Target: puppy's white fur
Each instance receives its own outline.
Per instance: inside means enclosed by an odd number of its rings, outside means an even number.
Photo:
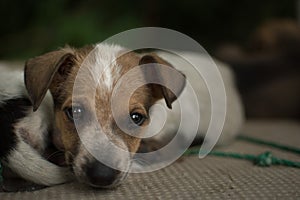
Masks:
[[[101,85],[105,85],[109,90],[112,90],[113,83],[115,78],[119,77],[119,71],[120,67],[116,63],[116,59],[118,54],[123,48],[117,45],[111,45],[103,44],[99,43],[101,44],[97,44],[92,54],[95,55],[95,63],[92,65],[98,67],[93,67],[93,75],[96,75],[97,81],[100,74],[100,72],[102,76],[100,80],[103,80],[103,84],[102,82]],[[95,72],[95,70],[100,70],[103,69],[103,72],[101,71],[98,73]]]

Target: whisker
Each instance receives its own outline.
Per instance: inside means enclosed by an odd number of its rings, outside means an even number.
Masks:
[[[59,150],[57,151],[56,151],[49,155],[46,159],[49,160],[51,158],[55,157],[59,155],[64,154],[64,152],[60,150]]]
[[[135,162],[141,165],[150,165],[152,164],[148,161],[144,159],[140,158],[134,158],[133,157],[132,162]]]

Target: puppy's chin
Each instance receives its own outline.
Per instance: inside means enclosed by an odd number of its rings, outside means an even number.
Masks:
[[[107,189],[113,189],[121,185],[128,175],[128,172],[122,172],[122,174],[110,184],[108,185],[98,185],[93,183],[89,181],[87,181],[84,183],[94,188],[97,188],[102,189],[100,188]]]

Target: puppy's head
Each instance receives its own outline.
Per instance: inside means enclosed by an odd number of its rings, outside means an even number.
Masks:
[[[158,100],[164,98],[168,107],[171,108],[172,103],[182,91],[185,85],[185,79],[180,77],[176,80],[166,73],[161,73],[159,68],[152,67],[151,63],[159,63],[171,67],[173,66],[154,54],[141,56],[133,52],[123,54],[124,48],[102,44],[101,45],[85,47],[80,49],[65,48],[45,54],[27,61],[25,67],[25,84],[34,109],[37,110],[49,88],[53,97],[55,114],[55,123],[53,131],[53,141],[57,148],[64,150],[66,162],[70,165],[78,180],[95,187],[109,187],[117,185],[126,176],[133,154],[137,151],[141,141],[140,137],[149,123],[149,108]],[[120,78],[135,67],[146,63],[147,70],[141,70],[137,72],[145,78],[150,76],[159,77],[160,81],[173,84],[172,92],[167,88],[158,84],[146,84],[139,87],[135,90],[127,102],[123,101],[122,94],[118,95],[116,107],[117,112],[113,113],[111,103],[114,89]],[[89,74],[84,74],[79,87],[80,92],[73,93],[74,83],[83,63],[88,63],[92,70],[88,70]],[[116,169],[96,159],[95,154],[105,160],[109,160],[112,165],[116,166]],[[96,75],[99,82],[95,87],[91,79]],[[116,121],[121,121],[127,128],[126,132]],[[126,152],[121,154],[112,146],[116,146]],[[100,75],[95,71],[101,66],[104,70]],[[132,76],[128,82],[136,82]],[[135,134],[126,134],[130,131]]]

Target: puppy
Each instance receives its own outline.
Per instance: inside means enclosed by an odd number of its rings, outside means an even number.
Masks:
[[[163,52],[141,55],[134,52],[127,52],[125,48],[115,45],[99,44],[78,49],[66,47],[29,60],[25,64],[24,76],[25,85],[24,87],[22,73],[5,71],[0,79],[5,85],[1,85],[1,125],[5,131],[1,145],[1,160],[5,165],[24,178],[39,184],[50,185],[62,183],[70,180],[69,172],[45,160],[41,156],[49,143],[53,143],[57,148],[65,153],[65,159],[73,174],[78,180],[94,187],[113,187],[119,184],[126,176],[129,170],[131,162],[135,154],[141,146],[141,136],[153,128],[158,126],[159,120],[149,121],[154,118],[159,119],[161,111],[155,109],[149,110],[155,104],[172,108],[172,104],[178,97],[183,98],[183,110],[187,111],[184,115],[192,120],[194,115],[200,110],[195,110],[186,91],[186,80],[183,75],[175,77],[163,72],[159,68],[151,67],[151,64],[161,64],[175,70],[174,66],[185,73],[183,63],[174,56],[169,56]],[[227,114],[220,144],[230,141],[239,132],[243,119],[243,113],[239,98],[235,88],[231,72],[225,65],[221,64],[220,70],[223,77],[227,94]],[[134,83],[145,81],[149,75],[164,83],[172,84],[172,91],[162,84],[143,84],[135,90],[127,101],[123,99],[126,92],[121,92],[117,98],[113,98],[115,88],[119,80],[138,65],[146,65],[146,71],[136,70],[136,81],[132,76],[123,85],[125,89]],[[151,139],[158,143],[165,144],[174,136],[178,127],[177,104],[173,104],[175,112],[168,110],[166,124],[157,136]],[[196,92],[205,101],[199,108],[204,114],[201,128],[197,129],[197,138],[203,138],[210,118],[209,95],[203,91],[207,89],[204,82],[200,80]],[[198,62],[204,59],[195,54],[187,54]],[[82,73],[81,80],[77,79],[83,65],[89,69]],[[109,160],[110,165],[99,161],[98,156],[103,160]],[[186,123],[186,134],[188,139],[190,134]],[[148,146],[149,140],[145,139],[142,144]],[[79,85],[76,92],[74,89],[76,81]],[[112,146],[116,145],[123,153]],[[112,101],[116,101],[113,108]]]

